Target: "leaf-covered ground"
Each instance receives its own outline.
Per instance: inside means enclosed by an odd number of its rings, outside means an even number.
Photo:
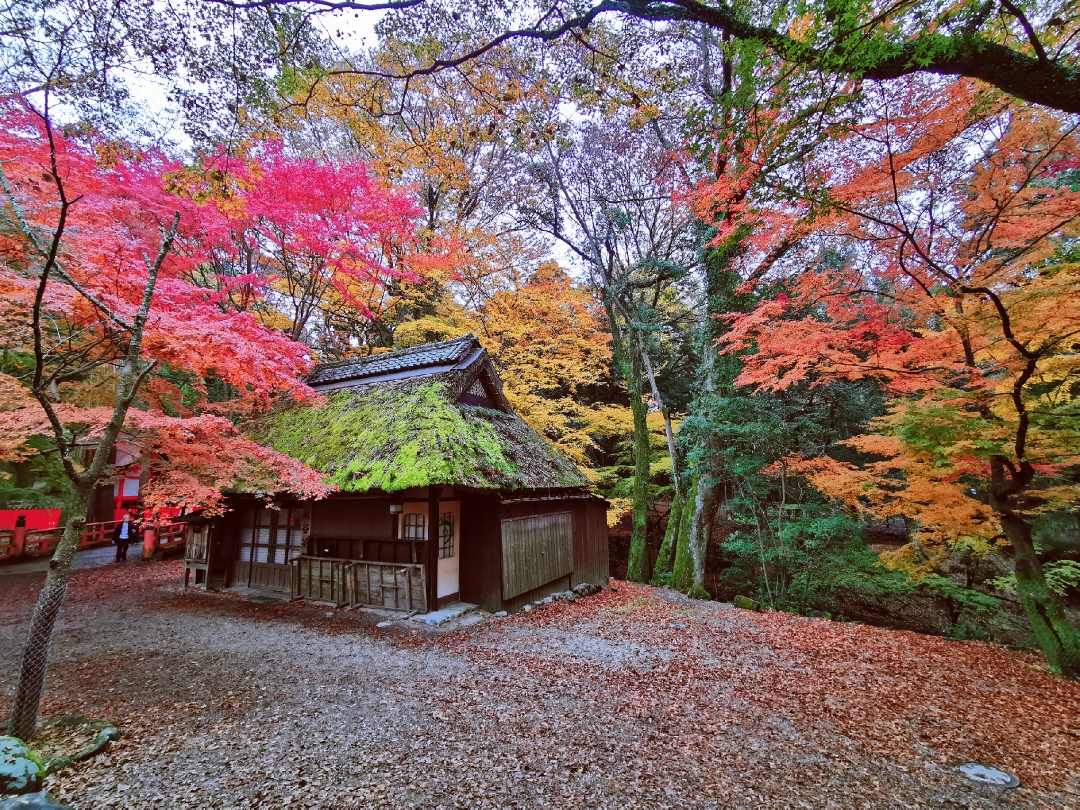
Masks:
[[[377,629],[371,616],[308,606],[251,603],[234,596],[178,591],[179,563],[139,563],[78,572],[55,645],[45,710],[48,715],[81,714],[116,722],[124,736],[106,755],[75,767],[53,782],[52,791],[76,808],[123,807],[690,807],[1079,806],[1080,686],[1048,675],[1036,657],[988,645],[775,614],[754,614],[625,583],[597,596],[447,631],[419,632],[407,623]],[[28,616],[41,574],[0,578],[0,710],[6,709]],[[1008,792],[976,785],[955,772],[956,759],[979,759],[1017,772],[1024,786]]]

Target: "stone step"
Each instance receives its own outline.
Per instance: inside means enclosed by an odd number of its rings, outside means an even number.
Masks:
[[[429,625],[440,625],[452,620],[457,619],[466,614],[478,609],[478,606],[474,604],[461,602],[454,602],[438,610],[423,614],[411,617],[410,621],[422,623]]]

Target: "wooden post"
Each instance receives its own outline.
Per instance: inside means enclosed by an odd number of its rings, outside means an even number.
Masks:
[[[9,558],[14,559],[22,555],[24,548],[27,531],[26,525],[21,526],[16,526],[13,530],[11,538],[11,544]]]
[[[301,530],[302,534],[301,555],[307,555],[311,554],[310,545],[312,526],[313,502],[309,500],[303,502],[302,509]]]
[[[428,579],[427,583],[429,611],[438,610],[438,530],[439,508],[439,488],[432,484],[429,488],[429,512],[426,533],[428,549],[427,557]]]
[[[143,547],[142,556],[143,560],[152,558],[155,551],[156,535],[155,529],[153,525],[147,525],[143,531]]]

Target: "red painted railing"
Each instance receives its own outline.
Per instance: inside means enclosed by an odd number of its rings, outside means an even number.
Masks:
[[[155,545],[157,549],[165,549],[178,547],[184,545],[186,538],[186,531],[187,525],[183,523],[167,523],[156,527],[156,541]]]
[[[8,529],[0,531],[0,562],[21,557],[34,557],[50,555],[54,553],[63,532],[63,527],[45,530]],[[181,546],[185,543],[186,523],[163,523],[158,525],[147,527],[154,531],[153,549],[167,549]],[[112,537],[117,521],[88,524],[78,544],[80,550],[112,543]],[[133,544],[138,540],[132,536]]]

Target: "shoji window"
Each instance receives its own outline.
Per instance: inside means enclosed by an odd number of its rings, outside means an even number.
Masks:
[[[403,533],[402,538],[406,540],[417,540],[422,541],[426,539],[426,516],[423,514],[410,513],[403,516]]]
[[[298,508],[277,510],[264,508],[246,510],[243,515],[239,539],[238,556],[239,561],[269,564],[284,564],[302,552],[302,510]]]

